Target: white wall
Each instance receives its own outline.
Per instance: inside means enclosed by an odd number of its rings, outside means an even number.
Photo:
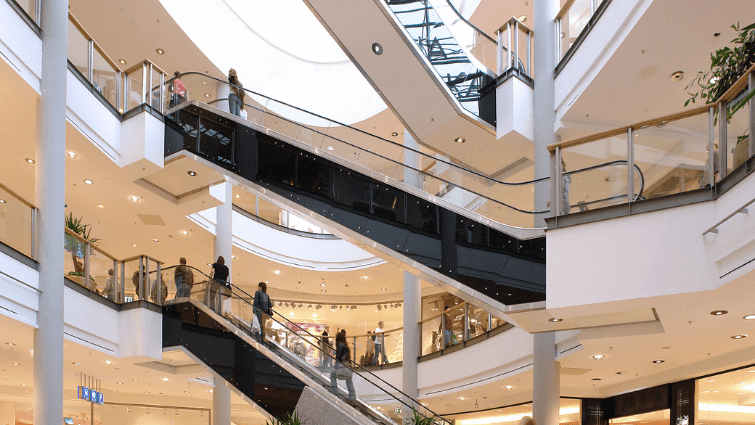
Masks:
[[[26,265],[1,252],[0,253],[0,286],[0,313],[26,324],[36,327],[38,306],[38,301],[39,275],[37,270]]]
[[[715,289],[752,270],[755,264],[745,264],[755,257],[755,208],[748,214],[738,214],[721,226],[718,234],[701,235],[704,231],[755,197],[755,176],[751,175],[717,200],[547,231],[547,305],[549,309],[635,299]]]
[[[0,49],[0,58],[10,65],[38,94],[40,90],[42,40],[16,12],[7,2],[1,2],[0,7]]]

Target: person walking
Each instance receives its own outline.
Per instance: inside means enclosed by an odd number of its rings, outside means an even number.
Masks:
[[[219,256],[216,262],[212,264],[210,288],[209,287],[210,292],[209,307],[214,310],[219,314],[222,314],[222,303],[226,290],[229,285],[228,278],[229,274],[229,270],[225,263],[224,256]],[[218,301],[216,304],[216,296],[219,292]]]
[[[186,265],[186,259],[182,256],[179,260],[180,265],[174,269],[174,279],[176,287],[176,291],[175,298],[190,297],[192,287],[194,283],[194,278],[192,270]]]
[[[182,103],[186,100],[186,88],[182,81],[179,79],[180,75],[180,71],[175,71],[174,76],[170,89],[172,93],[170,101],[169,107],[175,106]]]
[[[259,282],[258,289],[255,293],[254,297],[253,306],[254,313],[260,327],[257,337],[259,342],[264,342],[264,333],[266,321],[272,314],[272,303],[266,291],[268,285],[264,282]]]
[[[328,332],[326,328],[322,333],[319,343],[321,351],[322,360],[321,365],[323,368],[327,368],[331,367],[331,360],[332,346],[330,345],[330,341]]]
[[[336,379],[345,380],[348,391],[348,400],[352,401],[356,400],[355,392],[352,378],[353,372],[349,365],[351,361],[351,353],[347,343],[345,333],[339,332],[336,337],[336,359],[335,366],[332,370],[330,375],[331,391],[338,394]]]
[[[442,349],[446,348],[450,345],[453,334],[453,324],[451,319],[448,313],[444,313],[451,307],[445,305],[443,319],[444,317],[445,326],[441,325],[439,329],[439,333],[443,335],[443,345]]]
[[[241,111],[244,111],[244,101],[245,93],[239,80],[235,69],[230,69],[229,74],[229,81],[231,85],[229,95],[229,112],[237,116],[242,116]]]
[[[374,346],[375,354],[373,362],[374,366],[378,364],[379,357],[382,356],[382,364],[388,364],[388,362],[385,349],[384,338],[386,335],[383,330],[384,322],[380,321],[374,333],[376,338],[374,342]]]
[[[369,365],[373,364],[373,360],[375,355],[375,335],[372,335],[372,331],[367,331],[367,339],[365,356],[365,360],[364,364]]]
[[[108,273],[108,277],[105,282],[105,287],[104,287],[102,295],[113,302],[115,299],[116,284],[114,276],[114,270],[109,268]]]

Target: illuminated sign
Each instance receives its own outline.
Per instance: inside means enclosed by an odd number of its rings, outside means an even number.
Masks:
[[[78,386],[78,398],[97,404],[104,404],[104,394],[100,392],[95,391],[83,386]]]

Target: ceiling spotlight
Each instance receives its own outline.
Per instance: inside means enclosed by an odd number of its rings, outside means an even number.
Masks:
[[[281,274],[281,271],[280,270],[276,270],[275,269],[274,274],[279,275]]]
[[[624,372],[616,372],[616,375],[623,375],[626,373]]]
[[[356,305],[352,305],[351,308],[351,310],[356,310],[357,308],[357,306]]]
[[[401,306],[401,303],[397,303],[396,306],[398,308],[402,307]]]
[[[666,361],[664,360],[653,360],[652,363],[657,364],[663,363]]]
[[[198,174],[194,171],[188,171],[187,174],[193,177],[194,176],[195,176]]]
[[[12,365],[20,366],[19,365],[21,364],[17,362],[13,362]]]
[[[394,137],[398,136],[398,133],[397,132],[393,132],[390,134]]]
[[[66,154],[67,157],[73,159],[77,158],[78,156],[78,154],[76,152],[72,151],[67,151]]]
[[[159,239],[157,238],[153,238],[152,241],[155,242],[159,242]]]
[[[80,365],[80,362],[72,362],[73,365]]]
[[[747,335],[743,334],[737,334],[739,335],[734,335],[729,338],[733,339],[743,339],[747,337]]]
[[[114,363],[113,361],[107,360],[102,361],[104,362],[102,363],[107,364],[109,365]]]
[[[318,310],[322,308],[322,305],[318,304],[315,308],[317,309],[315,310]]]
[[[16,344],[12,342],[7,342],[6,345],[13,346],[17,345]]]
[[[156,51],[158,54],[162,55],[166,52],[163,49],[159,48],[157,48]]]
[[[381,55],[383,53],[383,49],[381,45],[378,43],[373,43],[372,45],[372,49],[373,53],[377,55]]]
[[[327,149],[329,151],[335,150],[334,149],[334,147],[332,146],[327,146],[326,150]]]
[[[102,204],[97,204],[96,206],[99,208],[103,208],[106,207]]]
[[[123,385],[123,383],[121,382],[117,382],[117,385]]]
[[[671,73],[670,79],[675,82],[681,81],[684,77],[685,76],[684,72],[680,71],[677,71],[672,74]]]
[[[233,255],[230,257],[232,257],[232,261],[233,260],[237,259],[237,256]]]
[[[455,141],[457,144],[461,144],[465,143],[466,139],[465,138],[460,136],[455,139]]]
[[[726,310],[716,310],[709,313],[712,315],[718,316],[727,314],[729,312]]]
[[[593,359],[597,360],[601,360],[605,358],[605,355],[599,354],[597,355],[592,356]]]
[[[92,185],[93,183],[93,181],[89,179],[84,179],[84,183],[86,183],[88,185]]]
[[[3,204],[8,202],[3,199],[0,199],[0,203]]]
[[[159,379],[161,379],[161,380],[165,382],[170,381],[170,378],[164,377]]]
[[[524,23],[528,20],[527,19],[526,15],[522,15],[517,18],[517,19],[519,22]]]
[[[320,285],[321,287],[325,287],[327,285],[325,283],[321,283]]]
[[[388,289],[384,288],[381,288],[381,291],[385,291]]]
[[[321,292],[326,293],[327,291],[323,289],[322,288]]]
[[[748,320],[755,320],[755,314],[749,314],[751,315],[747,315],[743,317],[743,319]]]
[[[289,303],[287,301],[285,304],[285,307],[290,307]]]
[[[121,64],[125,65],[127,63],[126,60],[122,59],[120,59],[117,61]]]
[[[303,304],[300,303],[298,306],[299,308],[303,308]]]
[[[383,307],[385,309],[389,308],[387,306],[387,305],[384,304]]]
[[[509,385],[508,385],[504,387],[504,389],[509,390],[513,389],[513,386]]]
[[[362,276],[361,279],[366,281],[367,280],[371,279],[370,278],[369,276]]]
[[[132,247],[136,248],[138,245],[136,244],[132,244]]]
[[[377,310],[380,311],[382,310],[382,305],[378,304],[377,306]]]
[[[548,321],[550,322],[557,323],[557,322],[561,322],[564,320],[560,318],[549,318]]]
[[[35,160],[30,158],[25,158],[25,160],[27,163],[34,164],[35,162]]]
[[[141,198],[137,196],[132,196],[134,195],[128,197],[128,199],[132,202],[136,203],[140,202]]]
[[[183,230],[179,232],[184,236],[187,236],[191,233],[187,232],[189,231]]]
[[[206,93],[204,94],[206,98],[210,98],[210,94],[208,93]]]

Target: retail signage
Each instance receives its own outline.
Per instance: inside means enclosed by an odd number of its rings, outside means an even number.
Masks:
[[[97,404],[104,404],[104,394],[100,392],[93,390],[83,386],[78,386],[78,398]]]

